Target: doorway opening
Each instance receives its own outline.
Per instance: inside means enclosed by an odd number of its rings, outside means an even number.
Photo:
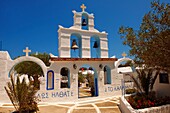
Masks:
[[[43,70],[40,65],[35,62],[31,61],[22,61],[24,62],[20,62],[14,65],[11,69],[9,73],[9,76],[13,75],[14,77],[15,83],[18,75],[21,83],[24,77],[25,79],[27,84],[28,83],[30,82],[33,85],[35,90],[40,90],[40,85],[41,81],[44,77]]]
[[[88,65],[84,65],[82,66],[81,66],[78,72],[78,98],[80,98],[93,97],[98,96],[98,82],[96,70],[92,67]]]

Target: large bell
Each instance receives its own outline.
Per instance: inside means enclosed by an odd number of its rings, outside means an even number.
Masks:
[[[94,48],[98,48],[98,45],[96,40],[93,47]]]
[[[82,24],[82,26],[86,26],[87,24],[85,19],[83,19]]]
[[[74,50],[79,48],[77,45],[75,38],[72,43],[71,49],[75,49]]]

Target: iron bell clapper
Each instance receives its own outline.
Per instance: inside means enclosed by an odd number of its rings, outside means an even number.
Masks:
[[[74,50],[79,48],[77,45],[75,38],[72,42],[72,43],[71,49],[75,49]]]
[[[96,40],[93,47],[94,48],[98,48],[98,45]]]
[[[82,26],[86,26],[87,24],[86,25],[86,21],[87,20],[83,19],[82,24]]]

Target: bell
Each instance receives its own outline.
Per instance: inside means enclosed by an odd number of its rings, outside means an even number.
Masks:
[[[86,26],[87,24],[86,25],[86,21],[87,20],[83,19],[82,24],[82,26]]]
[[[77,45],[75,38],[72,43],[71,49],[75,49],[74,50],[79,48]]]
[[[94,48],[98,48],[98,45],[96,40],[93,47]]]

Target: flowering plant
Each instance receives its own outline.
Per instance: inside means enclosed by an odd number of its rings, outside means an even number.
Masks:
[[[158,106],[168,104],[170,104],[170,97],[163,97],[157,98],[153,96],[152,97],[150,96],[151,97],[147,96],[136,95],[128,97],[128,99],[127,99],[130,105],[135,109],[140,109],[145,108]]]

